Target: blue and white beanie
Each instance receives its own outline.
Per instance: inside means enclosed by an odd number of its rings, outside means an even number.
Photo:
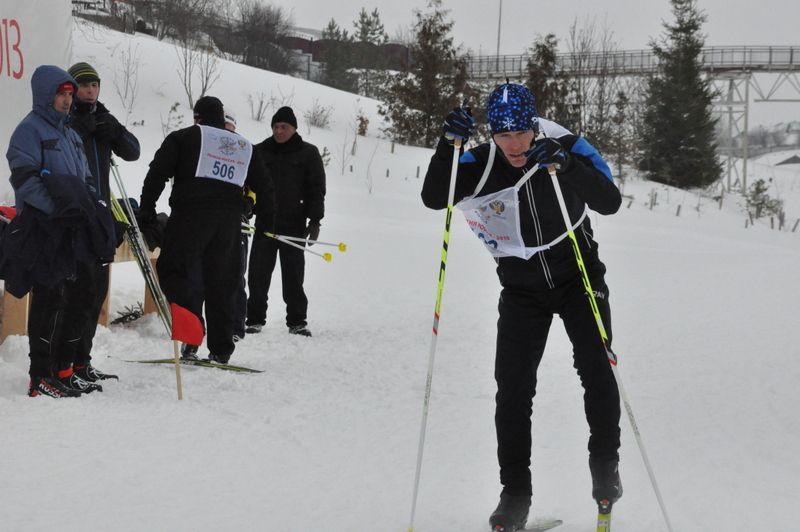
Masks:
[[[538,122],[534,95],[525,85],[506,83],[497,87],[488,98],[486,106],[487,119],[493,134],[510,131],[516,131],[537,130]]]

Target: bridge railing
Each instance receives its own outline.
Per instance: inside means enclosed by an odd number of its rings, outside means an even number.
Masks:
[[[703,71],[712,72],[740,70],[785,72],[790,71],[800,71],[800,46],[726,46],[724,47],[708,47],[701,50],[700,59]],[[604,73],[611,75],[639,75],[653,73],[658,69],[659,59],[651,49],[645,49],[579,54],[563,53],[556,56],[556,69],[569,75],[595,76]],[[528,54],[518,55],[476,56],[468,59],[468,75],[472,78],[507,78],[519,80],[527,77]]]

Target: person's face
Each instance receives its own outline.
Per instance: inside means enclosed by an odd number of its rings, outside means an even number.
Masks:
[[[99,96],[100,86],[99,82],[95,81],[91,81],[89,82],[85,82],[79,83],[76,95],[77,99],[83,102],[95,104]]]
[[[283,122],[276,122],[272,127],[273,136],[276,142],[279,144],[285,143],[287,141],[295,134],[296,128],[290,124]]]
[[[535,136],[533,129],[524,131],[504,132],[493,135],[493,139],[511,165],[517,168],[525,166],[528,158],[525,154],[530,148]]]
[[[73,93],[71,89],[56,93],[54,97],[53,103],[53,107],[56,111],[65,115],[69,113],[72,105],[73,97]]]

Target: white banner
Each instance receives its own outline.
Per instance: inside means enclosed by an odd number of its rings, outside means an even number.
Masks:
[[[8,180],[9,172],[5,156],[11,134],[19,122],[32,108],[32,98],[30,79],[35,69],[42,64],[51,64],[67,70],[70,65],[71,54],[72,16],[71,0],[0,0],[0,118],[0,148],[2,152],[0,179],[0,203],[13,204],[13,192]]]

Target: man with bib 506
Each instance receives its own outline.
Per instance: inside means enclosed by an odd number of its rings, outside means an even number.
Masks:
[[[271,194],[272,185],[261,159],[253,150],[252,144],[243,137],[226,130],[223,103],[215,97],[206,96],[199,99],[194,106],[195,125],[170,133],[156,153],[144,182],[141,198],[141,220],[155,220],[156,203],[168,179],[175,177],[169,201],[171,210],[157,267],[160,283],[169,302],[179,304],[201,317],[204,296],[209,360],[227,364],[234,349],[232,316],[234,312],[235,296],[240,274],[240,241],[243,186],[247,186],[257,194]],[[199,264],[202,271],[203,287],[199,290],[189,272]]]
[[[559,314],[573,347],[573,359],[583,387],[585,412],[590,430],[588,445],[594,499],[616,500],[623,494],[618,472],[620,397],[582,280],[548,168],[556,167],[572,229],[575,233],[610,341],[610,314],[604,264],[600,261],[586,209],[591,209],[601,214],[615,214],[621,203],[621,195],[613,181],[610,170],[594,147],[554,122],[537,117],[533,94],[523,85],[507,83],[496,88],[489,97],[486,112],[493,139],[461,154],[456,176],[455,201],[475,234],[495,259],[501,287],[495,365],[497,387],[495,420],[502,491],[499,504],[489,519],[493,530],[516,530],[524,528],[531,503],[531,425],[532,401],[536,388],[536,375],[554,314]],[[430,208],[443,210],[447,205],[454,137],[466,141],[475,128],[469,109],[455,108],[444,121],[444,131],[428,169],[422,191],[423,203]]]

